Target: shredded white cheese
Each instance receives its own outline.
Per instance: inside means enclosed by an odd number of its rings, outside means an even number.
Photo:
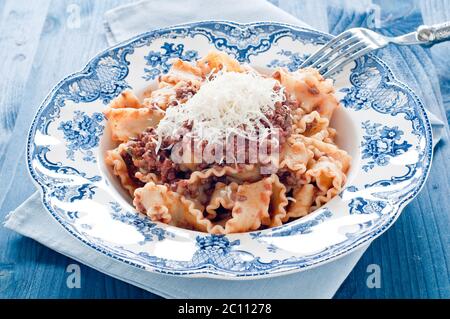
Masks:
[[[265,115],[274,111],[275,103],[284,101],[283,89],[276,92],[272,89],[277,83],[276,79],[262,77],[261,75],[254,73],[223,72],[218,74],[211,80],[203,84],[197,93],[184,104],[169,107],[166,111],[165,117],[161,120],[156,130],[160,137],[176,136],[183,124],[188,123],[192,126],[191,134],[202,140],[206,140],[210,143],[220,142],[232,134],[236,134],[250,138],[256,134],[263,135],[270,133],[271,124]]]

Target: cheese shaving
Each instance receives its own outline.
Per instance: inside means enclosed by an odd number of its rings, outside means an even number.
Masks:
[[[169,107],[166,111],[165,117],[161,120],[156,129],[157,134],[161,137],[181,137],[180,129],[187,124],[193,128],[189,134],[201,140],[206,140],[210,143],[219,143],[234,134],[252,139],[252,137],[271,134],[272,125],[265,115],[274,112],[276,102],[283,102],[285,97],[282,89],[274,91],[274,87],[279,83],[275,79],[267,78],[253,72],[248,73],[224,72],[218,74],[213,78],[202,85],[198,92],[185,103]]]

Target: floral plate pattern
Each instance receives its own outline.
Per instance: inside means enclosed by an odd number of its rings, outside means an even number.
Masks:
[[[307,269],[338,258],[371,241],[393,224],[403,208],[419,191],[426,180],[432,157],[432,139],[430,125],[421,102],[407,86],[397,81],[387,66],[377,57],[369,55],[356,61],[337,74],[334,79],[342,106],[333,124],[338,130],[338,144],[352,155],[353,161],[345,189],[334,199],[308,216],[276,228],[242,234],[210,235],[153,222],[136,212],[103,162],[104,153],[109,145],[106,123],[102,113],[108,102],[126,88],[141,92],[169,69],[173,58],[198,59],[212,49],[221,50],[263,70],[282,66],[294,71],[307,56],[329,40],[332,36],[311,30],[278,23],[237,24],[229,22],[208,21],[161,29],[146,33],[104,51],[91,60],[83,70],[69,76],[56,85],[40,107],[29,132],[27,154],[29,172],[41,188],[43,204],[55,219],[71,234],[92,248],[126,264],[155,272],[175,275],[232,279],[260,278]]]

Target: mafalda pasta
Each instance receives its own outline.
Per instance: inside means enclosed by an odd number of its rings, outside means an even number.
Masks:
[[[184,228],[216,234],[223,234],[252,231],[278,226],[306,215],[328,202],[340,192],[345,182],[351,159],[349,155],[335,144],[336,131],[329,126],[334,111],[339,107],[331,80],[325,80],[315,69],[302,69],[292,72],[282,69],[275,70],[272,75],[264,75],[221,52],[214,51],[194,63],[176,60],[167,74],[159,76],[157,89],[147,93],[141,101],[130,89],[122,92],[104,112],[111,130],[111,138],[118,146],[106,152],[105,161],[122,185],[129,193],[137,210],[153,220]]]

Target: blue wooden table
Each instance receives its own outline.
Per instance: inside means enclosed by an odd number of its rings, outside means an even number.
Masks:
[[[27,130],[37,107],[55,83],[66,75],[82,68],[89,58],[106,47],[102,17],[106,10],[130,1],[108,0],[41,0],[35,1],[0,0],[0,221],[35,191],[26,169],[24,152]],[[428,181],[419,196],[409,204],[393,227],[374,241],[336,294],[336,298],[450,298],[449,267],[450,263],[449,242],[449,175],[448,162],[450,158],[449,133],[447,125],[444,138],[435,151],[434,161]],[[105,275],[87,267],[81,266],[81,289],[68,289],[66,268],[73,261],[27,238],[21,236],[0,226],[0,298],[158,298],[155,295]],[[326,7],[326,0],[305,1],[285,0],[271,0],[274,4],[320,29],[336,34],[351,26],[368,25],[381,27],[387,33],[400,33],[409,31],[424,22],[429,23],[438,18],[450,20],[450,0],[408,1],[361,1],[359,14],[344,14],[336,9]],[[398,51],[409,61],[425,59],[433,63],[433,67],[422,70],[431,76],[433,85],[423,88],[420,94],[429,109],[446,121],[450,111],[450,43],[430,50],[419,48]],[[381,288],[367,287],[368,266],[377,264],[381,271]],[[414,74],[421,68],[416,66],[411,76],[403,81],[414,81]]]

